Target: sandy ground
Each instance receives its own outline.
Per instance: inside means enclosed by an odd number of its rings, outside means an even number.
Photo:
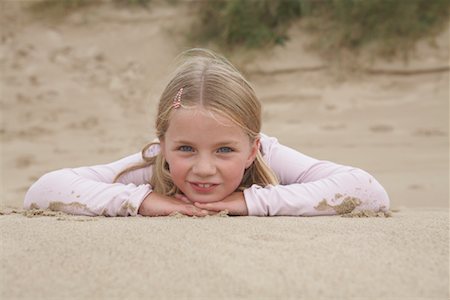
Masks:
[[[393,210],[400,210],[390,218],[349,219],[338,217],[301,218],[213,218],[199,219],[177,218],[85,218],[53,215],[28,218],[19,214],[0,215],[2,244],[1,263],[1,298],[144,298],[233,298],[326,297],[447,299],[449,295],[448,225],[449,177],[449,71],[422,72],[449,66],[449,31],[442,33],[433,44],[423,41],[407,66],[398,61],[368,63],[364,71],[356,74],[338,73],[326,62],[303,48],[308,38],[295,24],[291,31],[291,40],[286,46],[256,54],[231,57],[251,80],[264,106],[264,133],[278,137],[280,141],[311,156],[363,168],[373,174],[386,188],[391,197]],[[10,1],[0,3],[1,29],[0,59],[1,73],[1,209],[21,208],[24,194],[31,183],[44,173],[54,169],[109,162],[138,151],[152,138],[155,106],[176,54],[192,46],[182,38],[193,15],[187,6],[152,5],[149,10],[114,9],[108,6],[85,10],[70,16],[62,23],[32,18]]]
[[[0,218],[3,243],[1,267],[3,271],[1,295],[5,299],[241,299],[448,299],[448,214],[435,210],[409,210],[394,214],[393,218],[357,218],[325,217],[302,218],[290,217],[263,218],[253,217],[214,217],[193,219],[188,217],[129,218],[45,217],[26,218],[21,215],[8,215]]]

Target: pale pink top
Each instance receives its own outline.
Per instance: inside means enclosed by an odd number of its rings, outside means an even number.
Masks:
[[[386,191],[374,177],[360,169],[315,159],[282,145],[276,139],[261,134],[262,156],[278,177],[280,185],[263,187],[254,185],[243,191],[250,216],[273,216],[277,215],[298,216],[332,215],[338,213],[343,201],[353,200],[360,203],[355,209],[362,210],[385,211],[389,209],[390,201]],[[152,190],[149,180],[152,174],[152,167],[138,169],[122,175],[116,184],[112,182],[119,172],[129,166],[143,161],[140,152],[132,155],[108,164],[85,167],[62,169],[45,174],[29,188],[24,201],[24,209],[37,208],[58,210],[73,214],[116,216],[136,216],[141,203]],[[150,149],[150,155],[155,154],[159,151],[159,146]]]

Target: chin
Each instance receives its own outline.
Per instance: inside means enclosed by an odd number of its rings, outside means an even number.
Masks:
[[[201,195],[195,194],[191,196],[187,196],[192,202],[207,203],[217,202],[222,200],[227,196],[219,195]]]

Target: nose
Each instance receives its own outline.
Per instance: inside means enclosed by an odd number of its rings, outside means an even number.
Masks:
[[[204,156],[202,156],[197,159],[193,166],[192,171],[194,174],[200,177],[208,177],[213,175],[216,173],[216,169],[215,165],[213,161],[210,157]]]

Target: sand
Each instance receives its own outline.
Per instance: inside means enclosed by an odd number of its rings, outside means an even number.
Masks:
[[[240,53],[230,57],[251,81],[264,106],[263,131],[285,144],[311,156],[363,168],[375,176],[386,188],[391,198],[393,214],[380,214],[352,210],[359,199],[349,199],[344,206],[334,207],[342,216],[306,218],[300,217],[229,217],[225,214],[206,218],[189,218],[178,214],[156,218],[116,218],[72,216],[58,212],[37,210],[21,213],[23,197],[31,183],[49,170],[110,162],[138,151],[155,137],[153,127],[156,101],[173,67],[173,59],[181,50],[193,47],[183,37],[193,16],[188,3],[172,6],[153,2],[148,10],[119,9],[106,4],[84,10],[67,17],[63,23],[32,17],[15,2],[3,1],[0,5],[1,150],[0,223],[1,240],[0,271],[0,299],[156,298],[161,299],[247,299],[276,298],[449,299],[449,189],[449,30],[442,33],[433,42],[422,41],[406,66],[400,58],[389,61],[360,59],[360,72],[337,72],[334,65],[305,50],[309,38],[297,23],[290,30],[291,40],[283,47],[247,54]]]
[[[371,299],[448,299],[448,213],[433,209],[411,209],[396,213],[390,218],[365,218],[317,217],[307,218],[285,217],[262,218],[258,217],[220,217],[198,218],[181,217],[89,218],[90,222],[77,222],[79,217],[36,216],[29,219],[17,213],[0,217],[2,237],[2,281],[1,299],[149,299]]]

